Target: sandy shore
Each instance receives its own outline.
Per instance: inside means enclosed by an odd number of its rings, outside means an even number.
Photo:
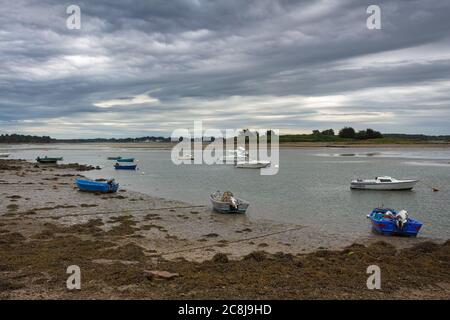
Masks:
[[[383,298],[388,293],[391,297],[406,298],[450,298],[450,242],[434,243],[422,238],[414,239],[369,237],[357,240],[340,235],[323,237],[323,231],[304,226],[263,221],[251,221],[245,216],[220,215],[203,206],[159,198],[124,190],[115,194],[101,195],[78,192],[74,185],[74,178],[90,167],[76,165],[44,166],[16,160],[0,160],[0,298],[190,298],[264,298],[287,299],[318,298]],[[382,291],[366,289],[366,268],[373,263],[382,268]],[[69,291],[66,287],[66,268],[70,265],[79,265],[82,273],[82,290]],[[168,271],[177,275],[172,279],[156,279],[148,274],[152,271]]]

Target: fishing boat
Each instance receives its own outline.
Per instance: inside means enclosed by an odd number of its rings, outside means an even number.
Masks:
[[[350,189],[374,190],[411,190],[419,180],[398,180],[388,176],[380,176],[373,179],[358,179],[351,181]]]
[[[258,161],[254,160],[250,160],[248,161],[237,161],[235,167],[238,168],[243,168],[256,169],[268,167],[271,163],[270,161],[264,161],[260,160]]]
[[[10,153],[0,153],[0,158],[6,158],[10,156]]]
[[[236,197],[229,191],[223,192],[217,191],[209,196],[214,210],[221,213],[245,213],[249,205],[250,204],[246,201]]]
[[[105,179],[90,180],[88,179],[76,179],[76,184],[80,191],[92,192],[109,193],[113,193],[117,191],[119,187],[119,184],[114,181],[114,179],[107,180]]]
[[[37,157],[36,160],[38,163],[45,164],[56,164],[57,162],[58,161],[64,159],[61,157],[48,157],[46,156],[42,158],[41,157]]]
[[[180,160],[194,160],[194,156],[191,154],[184,154],[186,155],[178,156],[177,159]]]
[[[135,158],[121,158],[116,160],[119,162],[134,162]]]
[[[417,236],[423,224],[419,221],[408,217],[408,214],[406,210],[402,210],[398,211],[394,209],[384,208],[376,208],[366,217],[370,219],[372,226],[372,230],[378,233],[385,235]]]
[[[112,156],[107,158],[109,160],[118,160],[123,158],[120,156]]]
[[[122,164],[116,163],[114,166],[115,169],[118,170],[136,170],[137,165],[135,164]]]

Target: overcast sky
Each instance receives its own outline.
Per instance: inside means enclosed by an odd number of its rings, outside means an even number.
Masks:
[[[45,135],[61,138],[80,137],[112,137],[158,135],[169,135],[176,128],[192,128],[194,120],[203,120],[206,128],[275,128],[287,133],[304,133],[316,129],[339,128],[347,124],[360,129],[369,127],[386,132],[440,134],[450,134],[450,1],[434,0],[301,0],[222,0],[218,1],[192,0],[131,1],[127,0],[51,1],[0,0],[0,133],[17,133]],[[81,7],[81,30],[69,30],[66,26],[66,9],[71,3]],[[381,8],[381,30],[369,30],[366,26],[368,4],[378,4]]]

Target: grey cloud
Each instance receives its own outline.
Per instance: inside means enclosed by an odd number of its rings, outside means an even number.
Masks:
[[[21,0],[4,4],[0,17],[2,28],[0,32],[0,122],[5,131],[19,131],[25,129],[24,120],[33,121],[28,130],[47,130],[57,136],[65,135],[63,123],[57,131],[52,121],[70,118],[88,122],[120,123],[125,116],[139,124],[144,115],[147,126],[167,135],[175,127],[163,126],[162,122],[191,125],[194,119],[209,121],[219,128],[242,126],[275,126],[292,130],[297,126],[299,130],[357,124],[350,116],[361,116],[375,110],[383,114],[390,111],[389,125],[382,124],[384,118],[370,118],[364,123],[387,131],[410,132],[409,122],[425,133],[448,133],[450,115],[448,86],[450,70],[450,3],[436,0],[424,1],[413,0],[377,1],[382,9],[382,30],[368,30],[365,25],[367,7],[373,1],[313,1],[251,0],[213,1],[191,0],[155,1],[77,1],[82,11],[82,29],[78,31],[65,28],[65,4],[55,0],[35,2]],[[154,103],[98,108],[95,103],[116,99],[126,100],[144,93],[160,101]],[[361,95],[363,91],[376,92],[378,88],[413,88],[427,86],[427,96],[405,91],[392,95],[393,101],[378,100],[375,93]],[[327,97],[337,95],[349,96],[348,103],[321,108],[303,104],[302,97]],[[122,135],[140,134],[129,126],[104,126],[97,131],[97,135],[108,135],[110,130],[119,130]],[[256,110],[246,107],[247,99],[259,97],[268,101]],[[68,128],[67,134],[83,136],[96,135],[95,129],[74,131]],[[300,96],[299,103],[278,104],[277,99]],[[375,54],[384,55],[375,63],[355,61]],[[417,60],[417,54],[425,45],[432,54],[428,57]],[[428,108],[430,115],[419,120],[412,117],[424,108]],[[384,60],[399,51],[405,55],[393,62]],[[258,114],[287,116],[283,119],[257,118]],[[229,108],[225,105],[230,97],[242,97],[231,101],[237,104]],[[336,121],[330,121],[324,112],[331,118],[338,113]],[[213,114],[205,114],[205,110],[214,110]],[[216,121],[217,116],[222,116],[224,121]]]

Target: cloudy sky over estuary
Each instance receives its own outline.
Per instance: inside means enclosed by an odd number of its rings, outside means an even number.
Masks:
[[[56,1],[0,0],[0,133],[17,133],[47,135],[60,138],[83,137],[114,137],[156,135],[168,135],[176,128],[192,128],[194,120],[202,120],[207,128],[276,128],[289,133],[305,133],[315,129],[339,128],[348,124],[360,130],[369,127],[386,132],[407,133],[450,134],[450,1],[432,0],[391,0],[387,1],[335,0],[186,0],[136,1],[124,0]],[[373,3],[381,7],[381,30],[371,30],[366,27],[367,7]],[[81,28],[72,30],[66,27],[66,8],[73,3],[81,8]]]

